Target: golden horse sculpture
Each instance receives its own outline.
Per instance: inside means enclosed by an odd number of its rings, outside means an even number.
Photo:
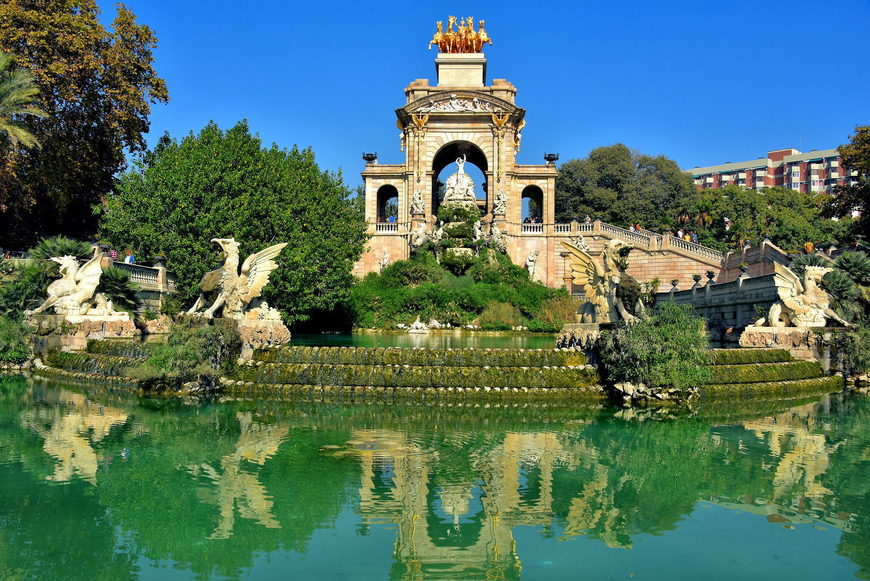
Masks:
[[[485,20],[479,20],[479,29],[475,32],[473,16],[463,20],[449,15],[446,31],[441,20],[436,23],[437,30],[429,44],[430,49],[433,44],[437,46],[442,53],[477,53],[481,52],[485,44],[494,44],[484,29]]]

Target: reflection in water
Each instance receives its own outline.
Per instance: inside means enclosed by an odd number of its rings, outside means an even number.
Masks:
[[[250,467],[251,463],[261,468],[268,459],[276,453],[281,443],[287,436],[287,428],[260,424],[252,421],[250,412],[236,414],[239,421],[240,432],[235,450],[220,459],[220,472],[207,463],[200,464],[188,467],[188,471],[194,476],[208,479],[214,486],[204,496],[203,500],[219,507],[220,519],[216,529],[208,538],[213,539],[226,539],[232,533],[236,508],[242,518],[250,519],[267,528],[280,528],[280,524],[271,512],[273,503],[265,488],[258,479],[257,468]]]
[[[33,409],[23,412],[20,417],[21,426],[31,430],[40,436],[44,441],[43,450],[56,460],[54,472],[46,477],[47,481],[66,482],[75,477],[83,478],[92,484],[97,484],[96,475],[100,458],[93,447],[106,438],[114,427],[125,425],[129,415],[120,410],[97,404],[91,404],[81,395],[65,391],[64,400],[68,409],[64,410],[58,407]]]
[[[49,499],[60,489],[44,488],[56,482],[83,483],[96,494],[79,506],[63,504],[69,519],[56,519],[58,503],[42,501],[53,510],[20,512],[17,503],[0,503],[0,558],[48,579],[53,572],[37,570],[51,560],[28,545],[34,534],[7,523],[33,522],[34,529],[56,538],[70,533],[64,526],[91,530],[82,553],[125,555],[65,576],[74,578],[135,576],[136,562],[171,562],[195,577],[254,577],[267,570],[258,555],[312,567],[311,576],[406,579],[520,579],[527,565],[557,567],[549,556],[571,544],[573,560],[552,571],[554,579],[591,567],[589,543],[628,555],[641,550],[641,535],[668,543],[703,504],[751,516],[746,535],[810,525],[837,535],[829,546],[817,541],[798,550],[774,534],[762,535],[771,553],[817,564],[832,575],[870,572],[868,505],[868,401],[839,395],[769,415],[717,424],[698,416],[668,421],[624,421],[600,410],[466,407],[360,404],[348,406],[313,402],[226,402],[216,405],[140,404],[20,383],[0,385],[0,493],[20,501],[34,490]],[[757,575],[778,575],[776,559]],[[654,569],[649,576],[672,577],[676,570]],[[735,538],[724,538],[719,550],[728,551]],[[530,544],[524,531],[536,531],[538,541]],[[83,495],[82,489],[66,487],[68,495]],[[705,561],[690,565],[702,574]]]

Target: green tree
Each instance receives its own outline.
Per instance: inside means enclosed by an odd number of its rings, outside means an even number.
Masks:
[[[826,215],[833,217],[850,217],[855,211],[860,212],[860,217],[853,223],[853,234],[866,236],[870,229],[870,167],[870,125],[857,127],[848,144],[841,145],[838,150],[841,157],[844,176],[848,179],[852,170],[858,173],[856,182],[845,186],[838,187],[835,195],[828,202],[825,207]]]
[[[582,219],[587,215],[618,225],[626,225],[639,222],[645,227],[658,228],[667,225],[678,208],[693,196],[694,188],[691,177],[681,171],[675,162],[663,156],[655,157],[634,152],[622,144],[593,149],[587,158],[571,160],[561,165],[556,181],[556,220],[560,222]]]
[[[46,113],[39,108],[38,89],[31,74],[25,70],[14,67],[14,62],[12,56],[0,50],[0,134],[5,133],[8,144],[12,146],[34,147],[40,144],[20,118],[26,115],[38,117],[45,117]]]
[[[125,150],[136,151],[144,148],[151,104],[168,100],[165,82],[158,77],[152,66],[156,38],[148,27],[137,23],[132,12],[119,4],[111,28],[103,27],[95,0],[8,0],[0,4],[0,49],[15,55],[19,66],[29,71],[39,91],[41,106],[48,116],[30,120],[31,132],[42,145],[41,150],[0,146],[0,245],[22,247],[34,242],[39,236],[63,233],[86,237],[95,231],[97,221],[91,209],[112,186],[113,177],[125,164]]]
[[[270,304],[280,309],[289,323],[305,320],[313,310],[328,310],[344,297],[352,284],[351,267],[361,254],[365,240],[365,221],[340,176],[319,170],[311,150],[263,148],[259,138],[251,134],[245,121],[224,132],[214,122],[179,141],[165,137],[137,163],[137,167],[121,176],[114,193],[108,195],[102,209],[101,236],[119,248],[131,247],[146,261],[160,255],[167,257],[167,267],[176,276],[182,300],[193,301],[202,275],[217,266],[219,248],[209,240],[216,237],[234,237],[240,244],[242,258],[277,242],[289,242],[278,258],[279,267],[273,274],[264,295]]]
[[[685,228],[697,230],[700,243],[722,250],[741,245],[745,241],[756,245],[766,239],[788,251],[800,249],[806,241],[811,240],[817,243],[838,242],[844,238],[849,227],[848,221],[839,222],[822,218],[822,208],[828,197],[818,194],[806,194],[783,188],[766,188],[762,191],[748,190],[732,185],[719,189],[707,189],[696,192],[680,211],[676,219]]]

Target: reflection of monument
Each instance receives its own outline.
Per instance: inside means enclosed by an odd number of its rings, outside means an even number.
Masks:
[[[84,397],[70,392],[64,392],[67,402],[76,406],[68,411],[61,408],[33,411],[21,417],[22,424],[39,434],[44,440],[43,450],[55,459],[56,463],[53,474],[46,476],[47,480],[58,482],[67,482],[77,477],[86,480],[92,484],[97,485],[97,471],[101,457],[93,446],[104,440],[116,426],[121,426],[127,422],[128,415],[121,410],[88,403]],[[50,428],[45,429],[47,419],[51,423]],[[43,415],[43,411],[50,414],[50,418]]]
[[[276,453],[280,445],[287,436],[287,427],[283,425],[264,425],[252,422],[251,413],[237,413],[241,429],[235,451],[221,459],[219,470],[206,463],[189,467],[189,472],[196,477],[203,477],[212,481],[215,487],[210,501],[219,507],[219,521],[209,539],[228,539],[232,534],[237,510],[240,517],[252,520],[267,528],[280,528],[280,524],[272,513],[273,503],[269,494],[258,478],[258,473],[250,471],[249,465],[253,464],[262,467],[268,459]]]

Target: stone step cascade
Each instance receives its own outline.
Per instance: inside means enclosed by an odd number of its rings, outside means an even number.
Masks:
[[[221,380],[227,395],[275,397],[296,394],[373,395],[386,394],[413,397],[453,393],[463,397],[522,396],[600,400],[605,397],[598,370],[586,364],[586,357],[579,351],[564,349],[439,349],[286,346],[255,350],[252,360],[239,364],[234,374]],[[793,359],[786,349],[714,349],[711,382],[698,388],[701,401],[714,401],[786,398],[831,393],[844,389],[844,380],[837,376],[827,376],[817,362]],[[89,341],[85,352],[56,352],[49,355],[38,374],[95,382],[137,386],[129,370],[140,365],[155,344],[115,340]]]
[[[104,383],[136,385],[136,380],[130,376],[129,370],[140,365],[148,356],[156,343],[147,343],[125,340],[90,340],[85,351],[59,351],[48,354],[45,359],[45,366],[37,370],[40,375],[53,375]]]
[[[845,385],[842,377],[826,375],[819,363],[813,361],[795,360],[786,349],[715,349],[714,354],[714,362],[711,366],[712,377],[709,383],[700,387],[699,394],[702,401],[728,400],[754,397],[791,397],[802,394],[826,394],[842,390]]]
[[[409,392],[436,389],[456,390],[467,394],[514,391],[547,395],[574,396],[603,398],[597,370],[587,365],[585,357],[577,351],[546,349],[419,349],[331,347],[280,347],[256,350],[252,360],[239,366],[234,375],[225,384],[229,392],[242,391],[306,390],[313,386],[327,386],[362,393],[397,389]]]

